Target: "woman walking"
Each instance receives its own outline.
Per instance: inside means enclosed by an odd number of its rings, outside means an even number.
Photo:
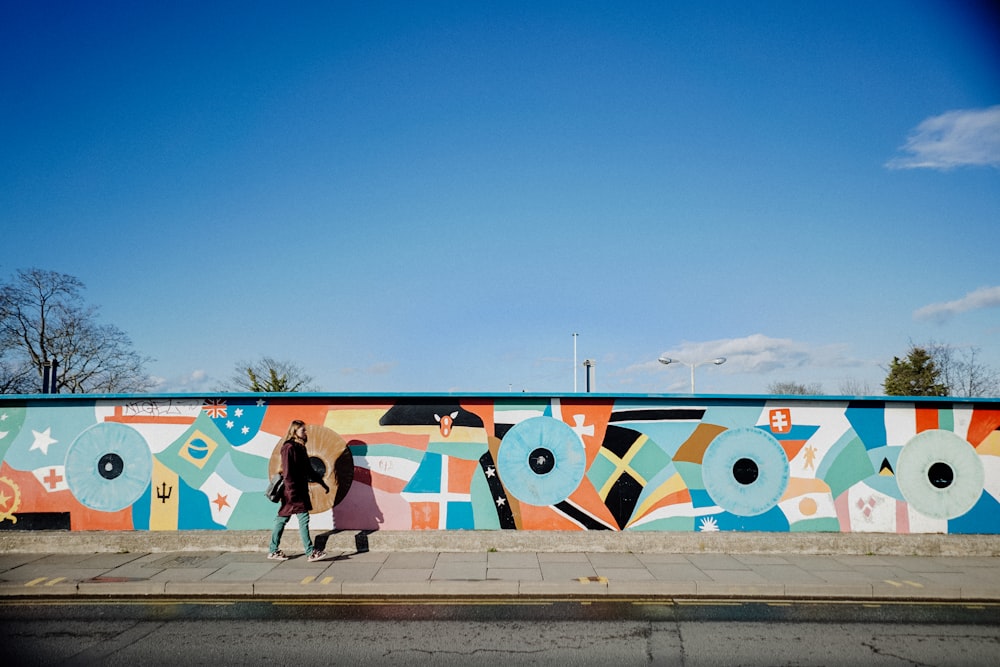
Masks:
[[[295,420],[291,423],[281,449],[281,471],[284,478],[283,496],[275,520],[269,549],[268,560],[287,560],[288,558],[279,548],[284,529],[293,514],[297,516],[300,534],[307,559],[311,561],[319,561],[327,557],[327,553],[315,549],[309,533],[309,513],[312,508],[309,489],[309,482],[317,482],[329,493],[330,489],[319,474],[314,471],[310,463],[306,447],[307,436],[305,424],[300,420]]]

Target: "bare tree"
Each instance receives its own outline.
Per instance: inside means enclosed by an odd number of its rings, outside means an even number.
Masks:
[[[812,383],[808,385],[794,382],[772,382],[768,387],[768,393],[778,395],[818,395],[822,394],[822,387],[820,383]]]
[[[58,363],[56,389],[77,393],[141,392],[151,388],[153,384],[143,367],[150,360],[133,351],[129,337],[115,326],[97,323],[97,307],[86,305],[82,297],[83,283],[73,276],[41,269],[18,270],[13,279],[0,287],[0,352],[3,362],[0,372],[14,391],[22,392],[39,389],[46,365],[54,361]]]
[[[838,387],[840,394],[846,396],[872,396],[873,392],[870,385],[867,381],[859,380],[855,378],[844,378],[840,383]]]
[[[926,347],[940,371],[942,380],[948,387],[951,395],[959,397],[993,397],[1000,396],[1000,371],[981,362],[980,349],[976,347],[958,348],[945,344],[932,341]]]
[[[313,378],[305,373],[299,366],[290,361],[280,360],[265,356],[253,361],[240,361],[235,364],[234,371],[227,383],[220,389],[224,391],[281,392],[315,391],[315,387],[311,386]]]

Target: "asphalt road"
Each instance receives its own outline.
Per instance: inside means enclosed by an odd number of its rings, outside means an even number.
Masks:
[[[272,664],[323,665],[469,665],[495,661],[516,665],[837,665],[993,665],[1000,652],[1000,605],[906,604],[719,602],[666,603],[537,601],[533,603],[467,602],[459,605],[430,600],[395,603],[374,600],[359,604],[310,600],[237,601],[80,601],[11,600],[0,604],[0,647],[4,665],[249,665]]]

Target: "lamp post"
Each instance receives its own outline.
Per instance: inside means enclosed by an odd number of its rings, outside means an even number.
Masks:
[[[577,343],[578,333],[572,333],[573,341],[573,347],[574,353],[573,360],[573,390],[576,394],[578,390],[577,377]]]
[[[690,363],[664,356],[658,358],[659,362],[665,365],[674,364],[674,363],[684,365],[690,367],[690,373],[691,395],[695,394],[695,367],[708,364],[720,365],[726,362],[726,357],[720,357],[695,363]]]

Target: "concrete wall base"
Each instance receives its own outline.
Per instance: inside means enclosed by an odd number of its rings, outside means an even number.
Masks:
[[[471,552],[627,552],[639,553],[836,554],[924,556],[1000,556],[1000,535],[852,533],[780,533],[726,532],[710,533],[550,531],[342,531],[312,533],[317,546],[330,551]],[[0,553],[116,553],[193,551],[266,552],[270,531],[0,531]],[[297,530],[290,526],[283,535],[282,548],[292,554],[303,551]]]

